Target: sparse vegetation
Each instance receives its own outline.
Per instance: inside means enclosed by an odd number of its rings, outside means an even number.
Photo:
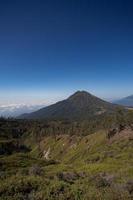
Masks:
[[[84,200],[88,199],[93,200],[128,200],[133,198],[133,134],[132,130],[133,118],[132,110],[124,113],[119,110],[115,115],[101,116],[93,118],[89,121],[78,121],[72,122],[67,120],[63,121],[31,121],[7,119],[0,119],[0,200],[54,200],[58,199],[65,200]],[[115,134],[108,138],[107,135],[112,128],[116,130]],[[49,159],[44,158],[43,153],[49,150]]]

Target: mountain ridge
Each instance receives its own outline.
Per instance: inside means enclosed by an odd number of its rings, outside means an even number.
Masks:
[[[133,106],[133,95],[132,95],[125,97],[121,99],[120,99],[113,102],[119,105],[128,106],[130,106],[128,107]]]

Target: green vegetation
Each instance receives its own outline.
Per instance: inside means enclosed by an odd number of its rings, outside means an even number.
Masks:
[[[131,200],[133,197],[133,134],[132,126],[133,122],[133,112],[124,112],[119,109],[115,115],[104,116],[100,116],[97,118],[93,118],[89,121],[85,120],[80,122],[62,121],[31,121],[7,119],[0,119],[0,200],[83,200]],[[110,129],[111,127],[117,131],[112,133]]]

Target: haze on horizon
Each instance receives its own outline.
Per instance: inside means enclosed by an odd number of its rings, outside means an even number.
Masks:
[[[30,1],[30,0],[17,1],[13,0],[2,0],[0,3],[0,23],[1,27],[0,34],[0,105],[22,104],[33,105],[48,105],[62,99],[66,98],[77,90],[85,90],[101,98],[112,100],[128,96],[133,94],[133,80],[132,76],[133,72],[133,59],[132,55],[133,49],[133,2],[129,0],[114,0],[110,1],[98,0],[93,1],[91,0],[69,0],[65,1],[59,0],[51,0],[47,1],[37,0]]]

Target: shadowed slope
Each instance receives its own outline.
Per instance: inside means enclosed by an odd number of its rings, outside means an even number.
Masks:
[[[72,95],[67,99],[56,103],[47,107],[41,109],[35,112],[33,112],[30,114],[25,114],[20,116],[19,118],[34,119],[87,119],[87,118],[95,115],[99,115],[108,112],[113,112],[111,111],[115,110],[116,106],[101,99],[96,97],[89,93],[85,91],[78,91]]]

